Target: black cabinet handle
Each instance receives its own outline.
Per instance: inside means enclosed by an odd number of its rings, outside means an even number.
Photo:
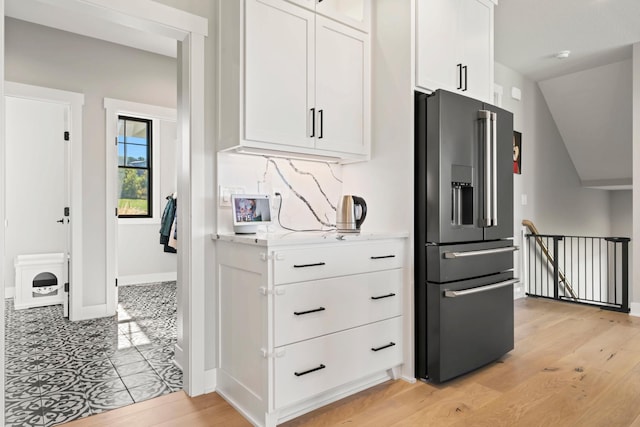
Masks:
[[[463,81],[462,72],[462,64],[460,63],[458,64],[457,65],[459,77],[459,83],[457,88],[458,90],[462,89],[462,79]]]
[[[317,367],[306,371],[300,372],[294,372],[294,375],[299,377],[322,369],[326,368],[327,367],[323,364],[319,364],[321,365]]]
[[[374,260],[378,259],[395,258],[395,255],[385,255],[383,256],[371,256],[370,259]]]
[[[315,108],[310,108],[312,120],[311,129],[311,133],[310,137],[314,137],[315,135]]]
[[[318,111],[320,123],[320,130],[318,138],[321,139],[323,138],[323,111],[322,109]]]
[[[294,315],[298,316],[312,313],[317,312],[323,311],[327,310],[323,307],[320,307],[316,309],[299,312],[294,312]]]
[[[379,347],[375,348],[371,348],[371,350],[375,352],[388,348],[392,347],[396,345],[394,342],[390,342],[389,344]]]
[[[307,264],[295,265],[292,267],[297,268],[305,268],[309,267],[322,266],[327,264],[324,262],[320,262],[318,263]]]
[[[462,67],[464,70],[464,87],[463,91],[467,91],[468,86],[467,83],[468,70],[467,65],[466,65]]]
[[[373,300],[377,300],[392,297],[396,295],[395,293],[388,293],[390,294],[379,296],[372,296],[371,299]]]

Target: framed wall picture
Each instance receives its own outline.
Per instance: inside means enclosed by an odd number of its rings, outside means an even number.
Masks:
[[[522,135],[520,132],[514,131],[513,136],[513,170],[514,174],[521,174],[521,160],[522,154],[521,141]]]

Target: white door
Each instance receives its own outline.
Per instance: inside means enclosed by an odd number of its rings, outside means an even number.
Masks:
[[[313,147],[312,110],[314,103],[313,82],[314,62],[314,13],[281,0],[248,0],[246,4],[245,71],[245,139],[273,144],[282,144],[303,147]]]
[[[365,131],[367,127],[365,110],[369,102],[364,98],[368,91],[369,48],[367,35],[361,32],[318,15],[316,21],[316,149],[353,153],[365,153]]]
[[[63,253],[68,256],[69,236],[69,217],[65,216],[65,207],[69,206],[67,178],[68,143],[64,138],[70,113],[68,105],[22,98],[6,96],[6,216],[7,222],[5,246],[6,250],[5,281],[11,287],[15,281],[14,261],[16,256],[30,254]],[[65,274],[62,283],[68,282],[68,263],[65,263]]]

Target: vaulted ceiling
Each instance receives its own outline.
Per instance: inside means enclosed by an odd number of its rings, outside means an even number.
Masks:
[[[632,45],[640,41],[640,0],[500,0],[495,14],[495,55],[496,61],[517,71],[538,83],[584,186],[611,189],[630,188],[632,173],[632,122],[631,99],[632,70],[631,63]],[[564,50],[571,50],[570,57],[557,60],[556,54]]]

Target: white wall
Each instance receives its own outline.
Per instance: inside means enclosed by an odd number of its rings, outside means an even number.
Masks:
[[[608,236],[610,231],[609,206],[609,195],[607,191],[583,188],[576,171],[538,85],[512,70],[496,62],[495,71],[495,82],[504,87],[503,108],[514,112],[514,129],[522,132],[522,175],[514,177],[516,215],[515,222],[519,225],[523,219],[532,220],[542,234],[556,234],[594,236]],[[522,101],[515,101],[510,96],[512,85],[522,89]],[[527,204],[522,206],[522,195],[526,195]]]
[[[414,337],[413,318],[413,271],[414,153],[414,98],[412,78],[411,43],[411,2],[394,0],[374,0],[372,18],[373,22],[372,45],[372,149],[371,161],[343,166],[343,192],[360,195],[367,201],[368,212],[364,227],[368,230],[385,230],[404,231],[409,233],[406,249],[404,312],[404,345],[405,361],[403,375],[414,379],[413,346]]]
[[[105,224],[107,212],[105,206],[105,117],[102,98],[108,97],[176,108],[176,59],[153,54],[8,18],[6,22],[5,72],[7,80],[76,92],[85,93],[85,103],[83,113],[83,205],[84,215],[83,235],[84,255],[83,306],[105,304]]]
[[[514,113],[514,130],[522,132],[521,175],[514,175],[514,237],[516,244],[522,248],[521,225],[523,219],[532,220],[541,234],[557,234],[587,236],[610,236],[612,228],[611,206],[612,200],[608,191],[583,188],[581,182],[538,85],[515,71],[496,62],[495,67],[495,82],[503,87],[502,107]],[[524,279],[522,269],[523,250],[515,259],[515,275]],[[522,98],[519,102],[511,97],[512,86],[522,89]],[[524,291],[521,284],[516,293],[522,296]]]

